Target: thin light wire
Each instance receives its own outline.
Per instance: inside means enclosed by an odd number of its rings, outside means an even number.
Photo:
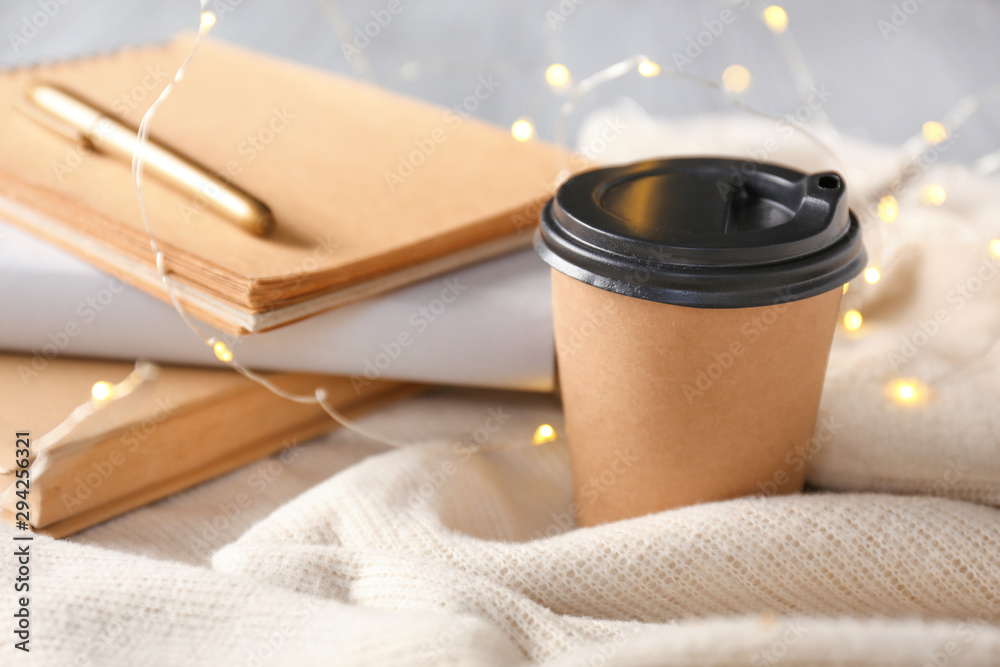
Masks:
[[[45,452],[53,444],[60,441],[87,419],[113,402],[124,398],[133,392],[140,386],[157,378],[159,374],[159,367],[144,359],[140,359],[135,362],[135,368],[126,378],[116,384],[111,388],[108,399],[100,400],[93,398],[76,407],[61,423],[38,439],[36,446],[32,449],[31,460],[35,458],[34,452]],[[41,474],[47,466],[48,457],[44,457],[38,467],[33,469],[33,475],[37,476]]]
[[[175,73],[173,78],[146,112],[140,123],[137,143],[132,162],[133,179],[141,217],[149,239],[151,249],[155,256],[157,270],[172,304],[182,319],[195,335],[207,346],[213,346],[220,341],[214,336],[206,336],[179,301],[166,265],[166,256],[155,239],[142,192],[144,167],[142,158],[149,139],[149,127],[158,108],[183,78],[189,65],[197,53],[201,43],[212,27],[203,23],[191,50]],[[279,397],[302,404],[314,404],[319,406],[335,421],[348,430],[367,439],[392,448],[402,448],[412,446],[418,443],[403,443],[368,430],[347,417],[329,403],[326,390],[318,386],[312,395],[289,392],[274,384],[271,380],[230,358],[227,364],[242,375],[264,387]],[[504,449],[513,447],[508,443],[496,443],[478,448],[484,450]],[[202,10],[206,7],[208,0],[201,0]],[[518,448],[528,445],[516,443],[512,446]]]
[[[337,0],[316,0],[316,2],[332,27],[338,39],[341,44],[353,44],[353,37],[350,26]],[[349,64],[357,76],[375,83],[376,77],[368,59],[359,48],[358,52],[347,58]]]
[[[869,199],[869,211],[885,195],[895,196],[907,188],[923,174],[923,170],[911,168],[926,158],[942,141],[930,141],[921,130],[902,144],[902,149],[908,157],[895,176],[876,189]],[[1000,94],[1000,82],[988,86],[975,93],[963,97],[942,116],[942,121],[947,133],[945,141],[953,140],[956,132],[991,98]],[[1000,345],[1000,335],[982,351],[970,356],[924,382],[929,385],[938,385],[958,379],[972,368],[974,364],[990,356]],[[994,151],[979,158],[973,165],[973,172],[981,176],[987,175],[1000,168],[1000,151]],[[882,224],[875,228],[882,232]],[[987,241],[980,239],[985,247]]]
[[[772,33],[791,71],[799,99],[803,102],[807,102],[815,87],[815,80],[797,41],[794,37],[791,25],[787,25],[781,33]],[[820,106],[812,110],[817,119],[836,132],[836,128],[829,122],[829,118],[824,108]]]
[[[207,337],[183,308],[177,297],[167,269],[165,255],[155,238],[143,196],[143,157],[148,141],[150,124],[156,112],[184,76],[188,67],[196,55],[203,40],[211,28],[203,23],[191,50],[175,73],[172,79],[145,113],[139,125],[138,140],[132,161],[132,172],[141,217],[149,238],[150,247],[155,256],[157,270],[173,306],[187,326],[207,345],[213,345],[219,341],[214,337]],[[375,434],[357,425],[329,404],[325,390],[318,387],[313,395],[301,395],[283,390],[268,379],[234,361],[229,361],[229,365],[247,378],[258,383],[279,396],[299,403],[319,405],[331,418],[349,430],[384,445],[398,448],[406,445]],[[208,0],[202,0],[203,11]]]
[[[915,180],[911,166],[922,159],[941,142],[930,142],[921,131],[904,143],[902,149],[909,157],[900,168],[896,176],[886,184],[874,190],[874,195],[862,198],[866,205],[862,206],[859,214],[869,233],[874,231],[877,237],[874,265],[882,267],[885,242],[885,230],[871,212],[885,194],[897,195]],[[560,110],[555,129],[556,145],[567,149],[566,128],[569,120],[583,96],[600,86],[637,70],[640,64],[650,60],[647,56],[640,54],[621,60],[576,83]],[[949,137],[980,108],[985,100],[1000,92],[1000,84],[994,84],[972,95],[963,97],[942,117]],[[714,81],[661,66],[661,73],[685,79],[709,87],[725,94],[738,107],[754,115],[767,119],[780,120],[745,103],[731,95],[724,85]],[[999,337],[982,353],[973,356],[931,380],[936,384],[954,378],[969,370],[973,363],[988,356],[1000,345]],[[843,164],[839,154],[827,144],[805,128],[796,127],[802,134],[819,147],[839,165]],[[980,158],[981,171],[1000,169],[1000,150]],[[558,180],[564,180],[570,172],[565,167]]]
[[[555,141],[558,147],[567,148],[566,133],[567,124],[583,96],[604,84],[638,71],[639,65],[650,60],[646,55],[638,54],[619,61],[581,80],[573,85],[569,97],[560,108],[555,129]],[[777,121],[782,119],[762,111],[744,102],[731,93],[722,83],[678,70],[660,66],[660,73],[689,81],[707,87],[723,94],[737,107],[760,118]],[[827,144],[810,131],[800,127],[793,127],[819,148],[838,165],[843,165],[840,156]]]
[[[875,190],[875,194],[871,199],[876,201],[886,194],[896,195],[898,191],[905,188],[923,172],[909,168],[923,159],[942,142],[932,142],[925,137],[922,131],[918,131],[903,143],[902,148],[907,157],[906,161],[894,177]],[[1000,84],[993,84],[975,93],[963,97],[942,116],[942,122],[947,132],[944,142],[951,140],[958,129],[964,125],[975,112],[982,108],[984,102],[1000,92]]]
[[[156,242],[148,216],[143,195],[143,154],[148,141],[150,123],[159,107],[181,80],[210,28],[203,25],[190,52],[176,72],[174,77],[144,115],[139,127],[139,139],[132,160],[133,177],[141,216],[155,257],[158,272],[173,306],[187,326],[207,345],[213,345],[218,339],[205,336],[180,303],[168,274],[165,255]],[[559,110],[555,131],[557,146],[566,147],[566,128],[569,120],[583,96],[603,84],[620,78],[637,69],[639,64],[649,60],[645,55],[636,55],[617,62],[574,84],[567,99]],[[324,390],[318,387],[313,395],[301,395],[285,391],[266,378],[231,359],[228,364],[238,372],[284,398],[301,403],[318,405],[332,418],[346,428],[364,437],[391,447],[408,446],[379,436],[353,423],[329,404]],[[721,92],[736,106],[752,115],[771,120],[781,120],[757,109],[737,98],[721,83],[674,69],[660,67],[661,73],[696,83]],[[980,107],[983,98],[1000,90],[999,84],[959,101],[943,118],[950,134],[961,125]],[[794,49],[783,48],[783,53],[791,65],[801,93],[802,85],[812,79],[796,45],[790,42]],[[900,170],[900,177],[890,182],[888,186],[906,187],[908,183],[906,167],[924,156],[933,146],[921,136],[921,147]],[[839,154],[813,133],[800,126],[795,128],[838,164],[842,164]],[[336,13],[330,18],[343,18],[331,0],[318,1]],[[916,144],[912,137],[903,149]],[[876,202],[885,188],[876,191]],[[202,10],[206,8],[208,0],[201,0]],[[880,225],[876,225],[881,240],[882,230]],[[983,164],[993,164],[988,159]]]

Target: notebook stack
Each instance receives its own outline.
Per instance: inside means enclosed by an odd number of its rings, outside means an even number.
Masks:
[[[4,427],[30,433],[45,446],[32,454],[32,527],[58,535],[69,534],[336,426],[319,406],[291,403],[223,365],[230,360],[189,330],[175,305],[194,318],[196,327],[242,363],[269,371],[272,382],[308,394],[323,385],[336,409],[357,412],[432,383],[551,390],[553,362],[547,271],[529,250],[538,213],[565,162],[563,152],[539,142],[519,142],[499,128],[365,84],[212,41],[206,43],[151,125],[151,138],[268,205],[276,229],[263,237],[249,233],[215,210],[199,190],[147,177],[142,189],[151,229],[162,255],[159,267],[139,208],[130,161],[68,138],[25,99],[25,92],[40,84],[65,91],[122,125],[134,127],[191,49],[192,37],[181,37],[168,44],[1,73],[0,119],[0,278],[0,307],[9,317],[0,332]],[[72,429],[54,431],[76,407],[89,401],[95,383],[120,381],[131,374],[136,357],[150,358],[162,368],[156,379],[98,410]],[[97,466],[113,477],[79,499],[69,488]],[[1,464],[4,515],[14,516],[13,463]],[[157,425],[144,438],[124,444],[132,429],[151,420]]]

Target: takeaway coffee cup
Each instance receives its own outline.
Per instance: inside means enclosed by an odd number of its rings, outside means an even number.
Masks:
[[[690,504],[754,494],[794,493],[802,489],[829,351],[845,282],[857,275],[867,262],[858,222],[848,208],[844,180],[836,173],[805,174],[782,167],[720,157],[658,160],[585,172],[566,181],[543,210],[535,248],[552,268],[553,306],[558,365],[574,483],[577,525],[588,526]]]

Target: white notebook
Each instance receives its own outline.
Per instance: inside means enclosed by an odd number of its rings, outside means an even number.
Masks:
[[[263,370],[282,370],[351,375],[358,377],[549,392],[554,387],[554,353],[548,268],[528,249],[322,314],[277,330],[239,338],[225,337],[239,362]],[[6,223],[0,222],[0,339],[1,350],[35,354],[35,366],[43,370],[47,354],[131,360],[140,357],[166,362],[199,365],[219,365],[212,352],[191,332],[171,306]],[[204,331],[222,334],[201,323]]]

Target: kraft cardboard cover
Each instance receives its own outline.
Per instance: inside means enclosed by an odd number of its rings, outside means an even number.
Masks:
[[[152,136],[216,171],[269,205],[277,219],[278,231],[265,239],[249,235],[210,211],[192,194],[182,194],[148,178],[144,190],[152,225],[178,286],[180,297],[199,317],[233,333],[261,330],[307,317],[316,312],[529,243],[537,212],[563,162],[563,152],[539,142],[517,143],[506,130],[360,82],[208,40],[183,80],[159,110],[151,126]],[[138,210],[130,167],[125,161],[82,149],[14,108],[29,81],[59,84],[133,126],[168,82],[193,42],[185,35],[169,43],[71,61],[12,70],[0,75],[0,151],[0,214],[160,297],[165,296]],[[502,83],[487,78],[470,83],[469,95],[491,96]]]

